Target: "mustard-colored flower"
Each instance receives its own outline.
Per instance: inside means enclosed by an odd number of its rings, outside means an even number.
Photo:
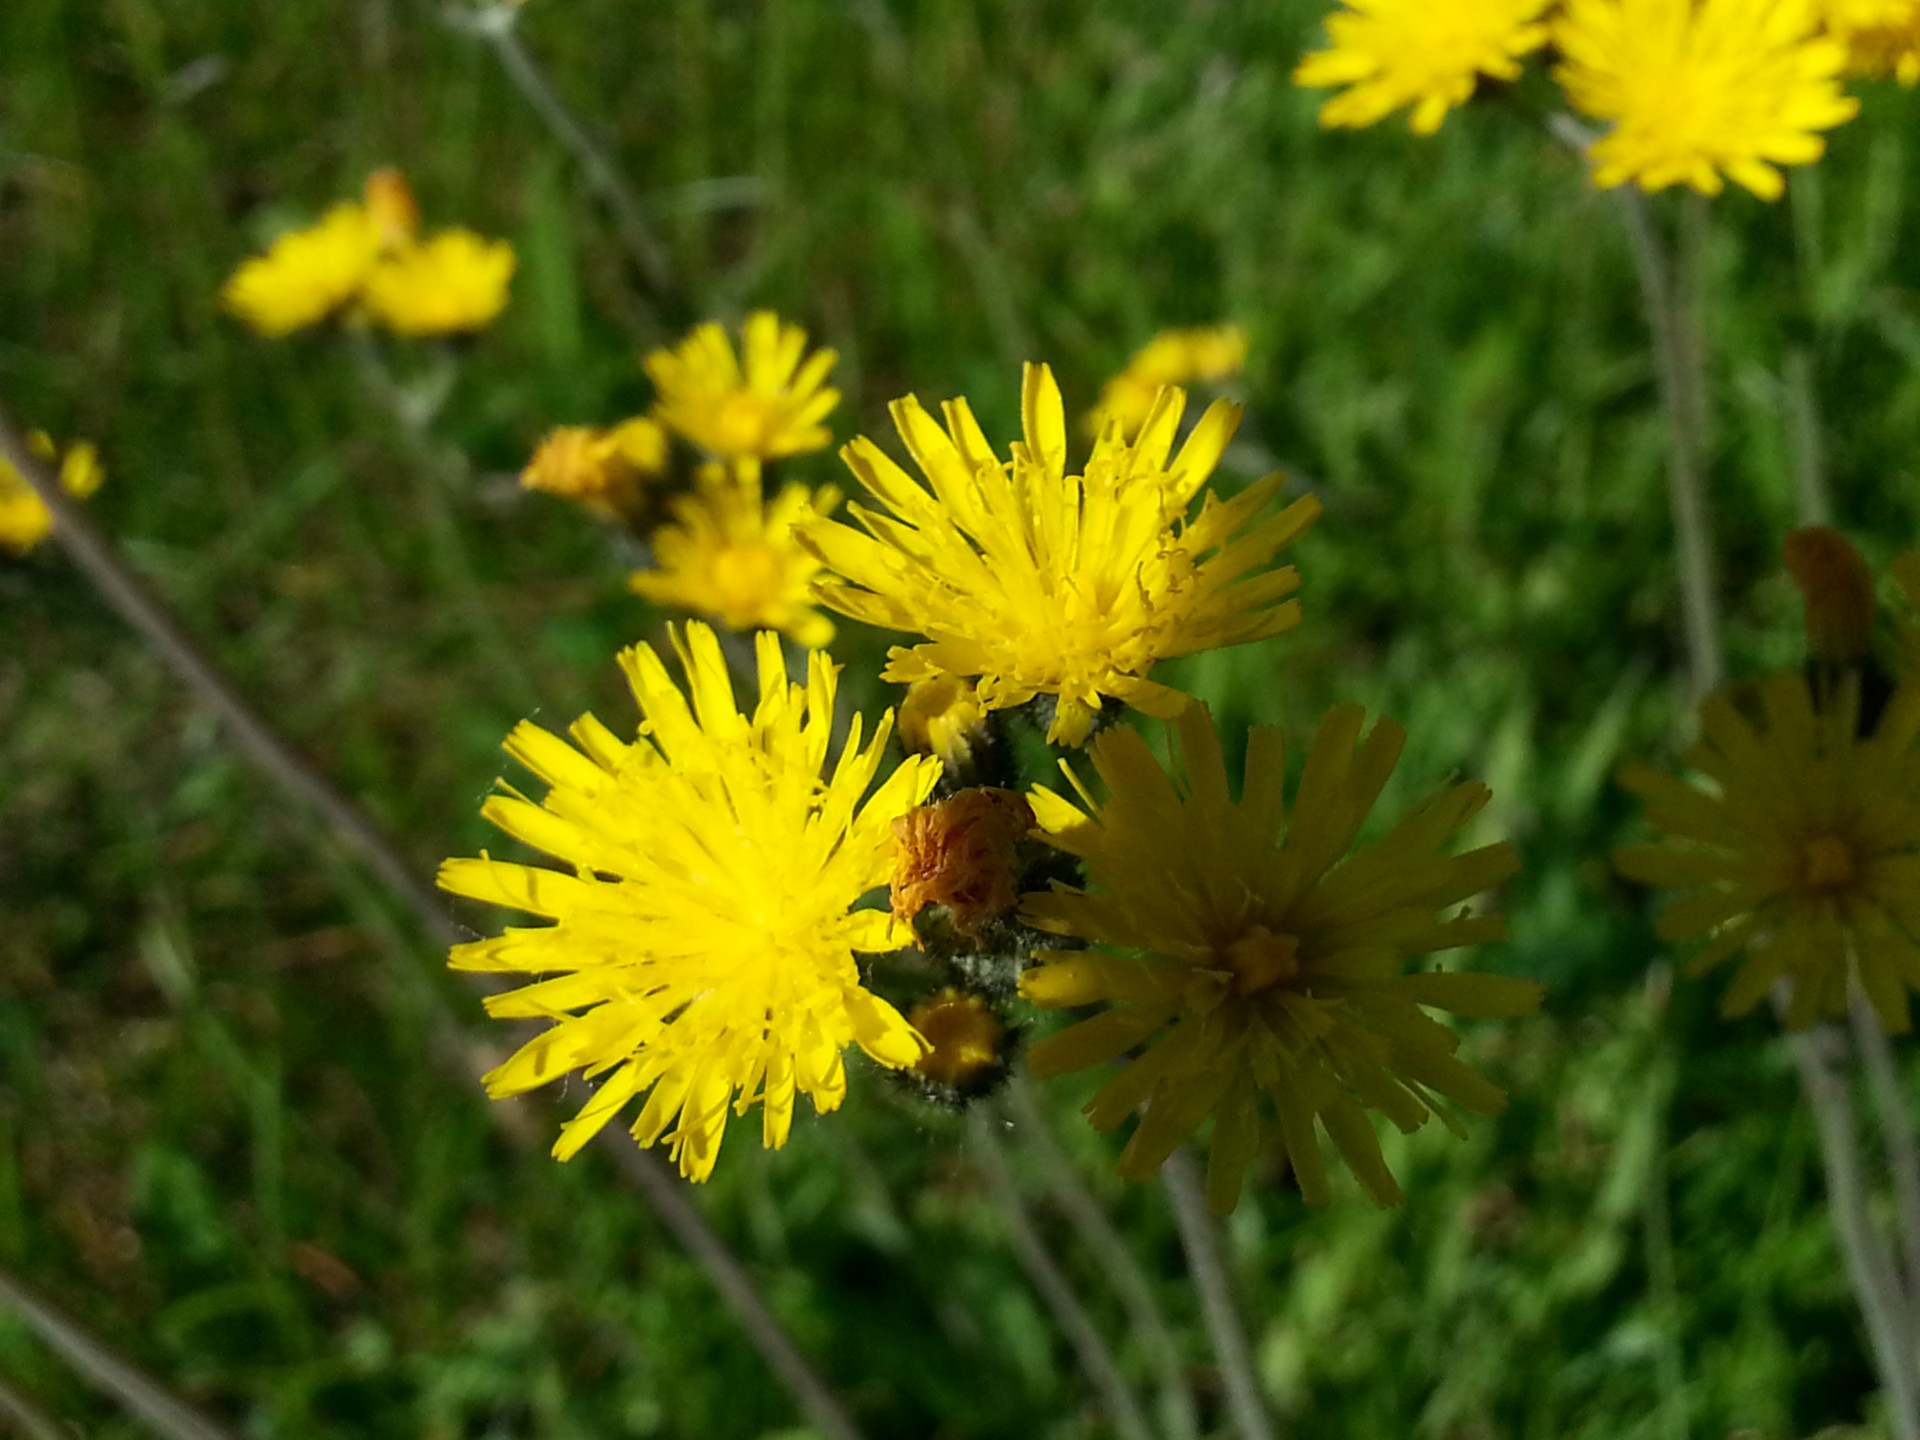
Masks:
[[[971,766],[977,748],[987,741],[986,713],[973,682],[948,675],[939,675],[911,683],[899,710],[899,728],[902,745],[909,753],[937,755],[943,762],[950,776]]]
[[[382,257],[369,273],[364,300],[369,317],[398,334],[413,337],[439,336],[475,331],[489,325],[505,307],[516,259],[508,242],[487,240],[471,231],[457,228],[438,232],[420,243],[409,245]]]
[[[395,167],[384,167],[369,174],[363,186],[363,203],[379,232],[382,251],[393,253],[415,242],[421,227],[421,215],[415,196],[403,173]]]
[[[798,325],[783,325],[771,311],[751,314],[742,329],[742,348],[738,358],[724,330],[716,323],[700,324],[677,348],[654,351],[642,362],[658,391],[656,413],[663,424],[722,460],[768,460],[820,450],[832,441],[823,421],[838,403],[841,394],[824,383],[837,355],[829,348],[806,354],[806,334]]]
[[[780,630],[807,646],[825,646],[835,634],[832,621],[813,607],[811,586],[821,567],[816,557],[798,541],[799,530],[830,513],[842,497],[831,485],[814,491],[796,483],[785,485],[771,501],[763,501],[758,469],[750,466],[736,475],[718,467],[707,467],[694,491],[672,501],[673,522],[655,531],[652,540],[656,569],[632,574],[630,589],[657,604],[694,611],[736,631],[764,627]]]
[[[1437,132],[1449,111],[1469,100],[1481,78],[1512,80],[1520,75],[1522,58],[1545,44],[1549,33],[1542,19],[1554,0],[1346,0],[1345,7],[1326,19],[1330,48],[1308,54],[1294,71],[1295,83],[1312,89],[1346,87],[1322,104],[1319,121],[1326,127],[1369,127],[1400,108],[1411,106],[1410,129],[1421,135]]]
[[[263,255],[243,261],[223,288],[222,299],[227,308],[262,336],[278,337],[334,317],[358,297],[381,252],[381,228],[363,206],[345,202],[330,209],[317,224],[280,235]]]
[[[508,833],[564,863],[565,871],[465,857],[445,862],[438,879],[445,890],[552,920],[452,949],[453,968],[544,977],[486,1002],[492,1015],[554,1022],[485,1079],[495,1098],[522,1093],[577,1071],[600,1084],[577,1117],[563,1126],[553,1153],[568,1159],[638,1094],[648,1096],[631,1130],[642,1146],[666,1138],[683,1175],[701,1181],[711,1173],[731,1108],[739,1115],[761,1102],[763,1145],[785,1144],[798,1092],[823,1112],[838,1107],[847,1089],[843,1050],[855,1044],[886,1067],[911,1067],[928,1048],[898,1011],[863,986],[855,955],[894,949],[908,937],[885,911],[853,907],[888,881],[894,819],[924,799],[939,775],[938,761],[909,758],[870,795],[892,723],[886,714],[864,748],[858,715],[840,755],[830,763],[836,669],[820,651],[810,655],[806,682],[790,684],[777,635],[758,635],[759,696],[750,716],[737,711],[725,659],[713,631],[695,622],[672,636],[688,678],[684,694],[650,645],[635,646],[620,657],[644,720],[639,738],[626,744],[590,714],[573,724],[570,743],[526,721],[512,731],[505,749],[551,787],[540,806],[511,792],[490,798],[482,812]]]
[[[1101,1066],[1146,1047],[1098,1090],[1086,1111],[1097,1130],[1111,1130],[1147,1107],[1118,1164],[1124,1179],[1143,1181],[1210,1116],[1214,1117],[1207,1198],[1221,1214],[1235,1207],[1248,1163],[1272,1142],[1285,1149],[1308,1202],[1331,1200],[1316,1121],[1377,1204],[1401,1199],[1366,1113],[1377,1110],[1406,1132],[1424,1125],[1443,1098],[1485,1115],[1502,1109],[1504,1094],[1456,1058],[1457,1036],[1423,1011],[1506,1018],[1534,1010],[1542,994],[1533,982],[1491,975],[1401,971],[1406,960],[1505,937],[1498,914],[1465,915],[1458,907],[1518,869],[1512,846],[1501,842],[1451,856],[1444,850],[1490,798],[1479,783],[1445,783],[1377,840],[1354,850],[1354,841],[1399,758],[1405,732],[1384,718],[1363,735],[1364,711],[1346,704],[1328,714],[1312,744],[1287,819],[1281,739],[1272,727],[1250,732],[1242,798],[1233,801],[1219,740],[1205,706],[1193,706],[1174,723],[1184,777],[1169,777],[1139,733],[1119,726],[1098,736],[1089,753],[1109,798],[1100,805],[1063,761],[1080,804],[1040,787],[1031,798],[1047,838],[1084,862],[1088,887],[1027,896],[1021,918],[1040,929],[1085,940],[1093,949],[1044,952],[1021,978],[1021,994],[1043,1007],[1108,1007],[1032,1047],[1028,1062],[1043,1077]]]
[[[892,418],[928,483],[917,483],[865,436],[843,449],[843,459],[888,513],[849,506],[865,534],[839,522],[815,524],[805,534],[830,573],[815,590],[829,608],[883,628],[925,635],[927,643],[891,650],[885,678],[910,683],[941,677],[977,678],[977,699],[989,711],[1020,705],[1042,693],[1058,698],[1047,738],[1066,746],[1082,744],[1108,697],[1167,718],[1185,706],[1186,696],[1147,678],[1157,661],[1274,636],[1298,622],[1295,569],[1266,567],[1320,513],[1317,499],[1303,496],[1274,517],[1256,519],[1282,486],[1276,474],[1223,503],[1209,493],[1198,516],[1185,518],[1238,424],[1240,409],[1222,400],[1210,407],[1176,456],[1169,459],[1186,396],[1168,388],[1135,443],[1103,433],[1081,475],[1067,473],[1066,430],[1060,393],[1047,366],[1027,366],[1023,391],[1025,442],[1013,445],[1011,466],[996,457],[964,400],[948,402],[944,432],[913,397],[894,403]]]
[[[645,483],[665,473],[669,447],[664,429],[647,417],[636,417],[609,429],[586,426],[565,426],[554,429],[543,439],[520,477],[522,486],[571,499],[608,518],[629,520],[645,510]]]
[[[12,465],[0,458],[0,546],[22,556],[33,549],[51,532],[54,518],[40,497]],[[47,432],[36,430],[27,434],[27,447],[36,457],[52,465],[57,461],[57,480],[62,490],[77,499],[84,499],[96,491],[105,477],[94,446],[84,440],[70,445],[63,454]]]
[[[1555,72],[1575,107],[1614,126],[1588,150],[1596,184],[1604,188],[1633,181],[1648,191],[1684,183],[1707,195],[1719,194],[1725,176],[1765,199],[1776,199],[1785,188],[1779,166],[1811,163],[1825,152],[1820,133],[1855,116],[1859,103],[1839,89],[1847,58],[1845,45],[1820,33],[1812,0],[1568,0],[1553,32],[1563,60]]]
[[[1162,387],[1229,379],[1244,367],[1247,349],[1246,331],[1237,326],[1224,325],[1162,331],[1132,357],[1125,369],[1106,384],[1098,406],[1089,418],[1091,431],[1096,435],[1110,423],[1119,423],[1124,439],[1135,439]]]
[[[1920,0],[1822,0],[1820,7],[1827,31],[1847,47],[1850,67],[1856,73],[1873,76],[1892,75],[1909,88],[1920,81]]]
[[[1006,1026],[983,999],[949,988],[910,1009],[908,1019],[931,1047],[913,1067],[914,1072],[962,1098],[977,1094],[1002,1073],[1001,1062],[1008,1035]]]

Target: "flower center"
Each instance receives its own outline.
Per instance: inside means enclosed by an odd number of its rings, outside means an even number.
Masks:
[[[732,455],[758,455],[764,451],[779,423],[779,415],[767,399],[749,390],[738,390],[728,395],[718,406],[714,425],[721,453]]]
[[[1298,938],[1288,934],[1277,934],[1257,922],[1222,950],[1221,955],[1234,977],[1232,987],[1236,995],[1247,996],[1294,978],[1300,971]]]
[[[1821,892],[1831,892],[1851,886],[1857,878],[1858,866],[1853,847],[1838,835],[1827,834],[1813,837],[1803,844],[1801,855],[1801,880],[1808,889]]]
[[[769,546],[762,544],[734,544],[720,550],[713,558],[713,584],[723,610],[744,615],[759,615],[779,597],[782,577],[782,558]]]

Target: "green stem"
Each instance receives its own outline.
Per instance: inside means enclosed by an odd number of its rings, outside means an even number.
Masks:
[[[1251,1349],[1222,1254],[1217,1224],[1208,1208],[1198,1165],[1186,1147],[1176,1148],[1163,1167],[1162,1178],[1200,1300],[1203,1317],[1225,1385],[1229,1411],[1241,1440],[1275,1440],[1277,1433],[1268,1414],[1253,1363]]]

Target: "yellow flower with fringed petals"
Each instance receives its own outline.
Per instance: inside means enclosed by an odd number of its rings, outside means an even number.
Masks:
[[[743,327],[739,356],[721,326],[711,322],[698,326],[677,348],[654,351],[642,363],[659,392],[655,413],[664,424],[721,460],[767,460],[816,451],[832,442],[823,422],[840,400],[839,392],[824,383],[837,357],[831,348],[806,353],[806,331],[795,325],[783,325],[771,311],[751,314]]]
[[[1404,731],[1383,718],[1364,734],[1360,706],[1335,707],[1315,735],[1287,818],[1280,732],[1263,726],[1250,733],[1242,798],[1232,800],[1220,743],[1206,707],[1195,705],[1174,723],[1185,781],[1168,776],[1138,732],[1119,727],[1096,738],[1090,756],[1109,798],[1098,804],[1063,761],[1081,804],[1039,787],[1030,798],[1045,837],[1084,862],[1089,887],[1026,896],[1021,917],[1041,930],[1085,940],[1093,949],[1047,952],[1021,976],[1021,994],[1044,1007],[1109,1007],[1032,1047],[1028,1063],[1042,1076],[1099,1067],[1146,1047],[1101,1087],[1087,1108],[1095,1128],[1109,1131],[1146,1107],[1118,1165],[1124,1179],[1144,1180],[1211,1115],[1214,1119],[1206,1193],[1221,1214],[1236,1205],[1247,1164],[1272,1141],[1284,1148],[1309,1203],[1332,1198],[1315,1128],[1318,1123],[1377,1204],[1401,1199],[1366,1113],[1377,1110],[1406,1132],[1425,1124],[1444,1098],[1485,1115],[1503,1108],[1504,1094],[1456,1058],[1457,1037],[1425,1010],[1504,1019],[1534,1010],[1542,995],[1536,983],[1494,975],[1401,971],[1407,959],[1505,937],[1504,920],[1455,908],[1515,873],[1518,861],[1506,842],[1450,856],[1444,849],[1489,800],[1478,783],[1446,783],[1371,845],[1351,847],[1404,747]]]
[[[668,463],[668,441],[663,427],[647,417],[635,417],[609,429],[578,425],[558,427],[545,436],[520,476],[522,487],[569,498],[610,519],[633,519],[645,508],[644,482],[664,474]]]
[[[258,333],[275,338],[333,317],[358,297],[381,252],[382,232],[374,217],[360,204],[345,203],[332,207],[317,224],[282,234],[265,253],[242,262],[223,288],[222,299],[227,308]]]
[[[483,329],[505,308],[516,260],[512,246],[503,241],[490,241],[470,231],[457,228],[441,231],[416,244],[405,245],[381,258],[366,277],[365,304],[369,317],[400,335],[414,337],[450,335]]]
[[[735,631],[763,627],[781,630],[806,646],[825,646],[836,632],[832,621],[812,606],[811,584],[820,569],[819,561],[796,538],[803,527],[829,514],[840,502],[840,493],[830,485],[813,492],[799,483],[786,484],[771,501],[764,500],[756,467],[735,475],[720,467],[707,467],[694,491],[673,501],[674,522],[655,531],[652,541],[656,570],[633,573],[629,588],[655,603],[695,611]]]
[[[964,399],[945,405],[945,430],[910,396],[891,407],[896,427],[927,481],[919,484],[864,436],[841,452],[849,467],[890,514],[849,505],[864,533],[838,521],[815,524],[803,535],[830,571],[815,587],[827,607],[882,628],[925,635],[928,643],[892,649],[884,678],[909,683],[945,676],[977,679],[977,700],[988,711],[1017,706],[1043,694],[1058,698],[1048,740],[1069,746],[1083,743],[1104,700],[1110,697],[1162,718],[1179,713],[1188,697],[1147,678],[1157,661],[1274,636],[1298,622],[1294,567],[1265,568],[1320,513],[1317,499],[1302,496],[1276,516],[1257,519],[1282,486],[1273,475],[1223,503],[1209,493],[1198,516],[1186,517],[1239,422],[1240,408],[1221,400],[1208,409],[1177,455],[1169,458],[1186,400],[1179,389],[1166,389],[1134,443],[1104,433],[1081,475],[1066,473],[1067,436],[1061,395],[1048,367],[1028,365],[1023,383],[1024,442],[1013,445],[1011,466],[997,458]]]
[[[1765,199],[1776,199],[1785,188],[1779,166],[1812,163],[1825,152],[1821,133],[1855,116],[1859,104],[1839,88],[1847,57],[1845,45],[1819,33],[1812,0],[1569,0],[1553,31],[1562,59],[1555,73],[1576,108],[1615,127],[1589,148],[1595,183],[1604,188],[1632,182],[1649,191],[1684,183],[1707,195],[1720,193],[1723,175]]]
[[[847,1089],[843,1052],[853,1044],[890,1069],[912,1067],[928,1048],[900,1013],[862,985],[856,954],[892,950],[911,938],[884,910],[853,908],[890,877],[894,821],[925,799],[940,773],[937,760],[908,759],[874,790],[892,720],[886,714],[864,747],[860,716],[830,765],[836,669],[822,652],[810,654],[805,684],[790,683],[776,634],[757,636],[758,698],[750,716],[737,710],[725,659],[713,630],[695,622],[672,636],[688,678],[684,694],[650,645],[626,650],[620,658],[643,717],[640,737],[628,744],[589,714],[571,727],[572,744],[526,721],[505,742],[508,752],[552,787],[539,806],[511,792],[488,800],[482,812],[509,834],[563,862],[565,871],[467,857],[444,862],[438,882],[448,891],[552,920],[452,949],[454,969],[543,977],[486,1002],[492,1015],[554,1022],[485,1079],[494,1098],[520,1094],[577,1071],[600,1084],[580,1113],[563,1127],[553,1153],[568,1159],[638,1094],[647,1096],[631,1131],[647,1147],[665,1137],[683,1176],[708,1178],[728,1120],[761,1103],[763,1145],[785,1144],[798,1093],[824,1113],[839,1106]]]
[[[1410,129],[1421,135],[1436,133],[1450,110],[1469,100],[1481,78],[1512,80],[1520,75],[1522,58],[1546,43],[1549,31],[1542,21],[1553,0],[1346,0],[1346,7],[1326,19],[1330,48],[1306,55],[1294,72],[1295,83],[1310,88],[1344,88],[1320,107],[1320,124],[1329,127],[1366,127],[1398,110],[1411,105]]]
[[[53,516],[41,498],[12,465],[0,458],[0,546],[23,556],[37,546],[52,531]],[[57,463],[57,480],[64,493],[82,500],[97,491],[104,477],[94,445],[83,441],[72,444],[62,453],[46,431],[30,431],[26,444],[33,455],[51,465]]]
[[[1124,439],[1135,439],[1162,387],[1223,380],[1237,374],[1246,362],[1247,332],[1234,325],[1163,330],[1133,356],[1123,371],[1105,385],[1098,405],[1089,418],[1089,429],[1096,435],[1110,423],[1118,423]]]
[[[1866,75],[1892,75],[1909,88],[1920,81],[1920,0],[1824,0],[1820,8],[1828,32],[1847,46],[1851,70]]]

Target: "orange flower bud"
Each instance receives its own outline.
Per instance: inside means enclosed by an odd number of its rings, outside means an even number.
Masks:
[[[894,915],[907,923],[930,904],[947,906],[956,928],[968,936],[977,934],[982,925],[1011,911],[1019,899],[1019,844],[1036,825],[1029,802],[1013,791],[982,787],[963,790],[945,800],[915,809],[894,821],[897,845],[892,891]]]

